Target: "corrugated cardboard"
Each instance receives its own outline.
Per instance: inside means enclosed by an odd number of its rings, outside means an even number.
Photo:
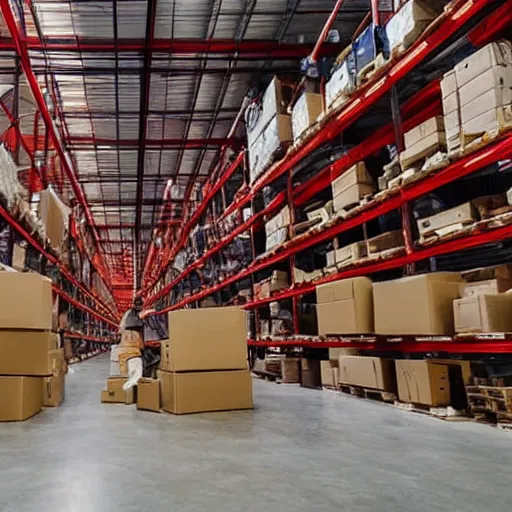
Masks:
[[[24,331],[0,330],[0,375],[47,376],[53,374],[53,363],[50,352],[58,348],[58,339],[57,335],[46,331]]]
[[[493,108],[509,104],[512,84],[512,65],[508,66],[497,66],[490,68],[481,75],[477,76],[465,85],[459,89],[460,103],[463,107],[472,103],[476,100],[489,93],[494,96]]]
[[[443,77],[441,84],[441,88],[443,101],[443,105],[445,99],[453,94],[458,92],[458,88],[455,70],[449,70]],[[452,112],[449,109],[448,112]]]
[[[333,200],[333,208],[335,212],[343,211],[346,207],[354,205],[359,202],[364,197],[373,194],[376,188],[372,185],[364,184],[357,184],[348,188],[334,197]]]
[[[202,309],[173,311],[169,313],[169,338],[171,342],[169,363],[166,367],[171,371],[222,370],[247,369],[247,313],[241,309],[236,307],[208,309]]]
[[[330,361],[321,361],[321,376],[322,386],[337,387],[339,383],[339,372],[338,361],[328,360]]]
[[[373,185],[373,181],[367,170],[364,162],[359,162],[353,166],[342,174],[332,182],[332,187],[333,197],[337,196],[349,188],[359,184]]]
[[[281,81],[278,77],[274,77],[265,91],[262,101],[262,110],[261,117],[262,123],[265,127],[273,117],[278,114],[286,114],[287,105],[284,104],[283,97],[283,86]]]
[[[252,393],[252,380],[248,370],[237,370],[233,371],[223,371],[176,373],[159,371],[158,376],[161,382],[161,398],[163,410],[174,414],[182,414],[253,408]]]
[[[445,131],[438,131],[431,134],[420,140],[412,146],[404,150],[400,155],[400,161],[403,169],[405,169],[419,161],[433,155],[438,151],[444,149],[446,146],[446,135]]]
[[[376,254],[388,250],[396,248],[403,247],[404,243],[403,232],[399,230],[395,230],[380,235],[368,240],[367,246],[369,254]]]
[[[143,378],[137,382],[137,409],[156,412],[160,412],[160,381],[155,379]]]
[[[13,246],[12,258],[12,262],[11,267],[21,272],[23,271],[25,266],[26,250],[25,248],[20,246],[19,244],[15,243]]]
[[[462,297],[468,297],[482,295],[494,295],[503,293],[512,288],[512,279],[507,279],[497,278],[495,279],[489,279],[489,280],[466,283],[463,286]]]
[[[474,222],[476,220],[476,216],[472,204],[468,202],[451,209],[444,211],[429,217],[418,220],[418,228],[421,235],[431,233],[454,224],[465,224]]]
[[[452,335],[454,331],[453,310],[453,301],[459,297],[461,278],[459,273],[440,272],[409,277],[392,281],[377,283],[373,285],[375,321],[375,330],[377,334],[388,335]]]
[[[60,373],[60,374],[42,378],[42,405],[45,407],[56,407],[60,406],[64,399],[65,395],[65,373]]]
[[[450,405],[450,383],[447,365],[439,364],[426,360],[396,360],[396,370],[399,399],[404,402],[435,406],[445,406]]]
[[[292,111],[292,127],[294,140],[296,140],[311,126],[315,123],[318,117],[323,111],[323,100],[321,94],[306,92],[299,98]]]
[[[471,120],[485,114],[490,111],[494,111],[499,108],[512,104],[512,84],[508,87],[501,87],[497,89],[492,89],[481,95],[476,98],[462,107],[461,114],[463,126],[467,126]],[[512,65],[510,69],[512,71]]]
[[[335,261],[338,266],[342,266],[347,265],[351,263],[367,256],[367,248],[365,242],[357,242],[350,245],[341,248],[335,251]]]
[[[456,65],[454,69],[456,74],[458,86],[461,88],[476,77],[483,75],[489,68],[512,64],[512,44],[508,41],[503,40],[498,42],[488,44]]]
[[[51,245],[55,250],[60,251],[62,245],[65,238],[69,222],[70,209],[66,206],[52,190],[45,190],[40,193],[40,201],[38,207],[39,216],[44,225],[46,235],[49,240]]]
[[[444,131],[444,121],[442,116],[437,116],[431,118],[424,122],[418,125],[409,131],[404,134],[404,139],[406,148],[409,148],[420,142],[425,138],[433,134]]]
[[[23,421],[37,414],[42,409],[42,379],[38,377],[14,376],[0,376],[0,421]]]
[[[507,125],[512,122],[512,105],[488,110],[482,114],[464,123],[462,128],[465,139],[471,140],[473,138],[487,133],[494,135],[503,129]]]
[[[101,401],[105,403],[120,403],[128,405],[135,403],[135,391],[133,387],[127,391],[123,390],[123,386],[128,379],[125,377],[109,377],[107,380],[107,390],[102,390]]]
[[[52,330],[52,285],[51,280],[34,273],[0,272],[0,329],[23,329]]]
[[[363,387],[363,388],[376,389],[390,392],[394,392],[396,388],[394,365],[394,360],[375,357],[355,356],[349,356],[343,355],[339,357],[339,379],[340,383]]]
[[[475,332],[492,333],[496,332],[501,333],[505,333],[512,332],[512,294],[500,294],[496,295],[482,295],[466,297],[454,301],[455,330],[459,333],[470,333]]]

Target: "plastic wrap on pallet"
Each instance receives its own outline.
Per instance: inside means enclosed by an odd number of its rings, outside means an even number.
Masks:
[[[353,43],[353,48],[355,56],[356,66],[356,70],[358,74],[369,64],[373,61],[381,51],[386,59],[389,54],[389,48],[385,31],[382,27],[375,26],[373,23],[369,25]]]
[[[409,0],[399,9],[386,25],[386,33],[389,44],[390,51],[402,46],[404,50],[411,46],[418,38],[431,22],[436,18],[440,11],[435,9],[434,7],[426,2],[418,0]]]
[[[340,64],[335,67],[332,72],[329,80],[326,85],[325,91],[327,108],[329,108],[340,95],[348,96],[354,92],[356,85],[356,68],[355,55],[351,49]]]

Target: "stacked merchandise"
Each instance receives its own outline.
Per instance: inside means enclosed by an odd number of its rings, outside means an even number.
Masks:
[[[46,236],[49,241],[49,245],[59,254],[65,252],[65,248],[67,241],[67,237],[69,225],[69,218],[71,211],[61,200],[53,190],[50,188],[41,192],[38,207],[38,214],[44,225]]]
[[[349,209],[355,205],[358,205],[361,199],[374,193],[375,189],[374,183],[366,168],[364,162],[359,162],[341,175],[332,182],[333,206],[334,212],[342,212]]]
[[[254,103],[246,111],[246,127],[248,142],[250,179],[252,183],[263,173],[292,139],[292,132],[291,117],[286,114],[287,103],[286,99],[287,89],[276,76],[266,90],[260,106]]]
[[[323,102],[322,95],[320,94],[309,92],[304,92],[294,106],[292,113],[292,122],[293,140],[297,142],[310,126],[316,123],[317,119],[323,112]]]
[[[266,222],[265,226],[266,238],[266,250],[269,251],[283,244],[288,238],[291,219],[289,206],[286,206],[276,215]]]
[[[486,134],[491,137],[498,135],[508,126],[512,125],[512,43],[503,40],[486,46],[456,65],[454,69],[446,74],[441,83],[448,150],[452,152],[464,149],[469,142]]]
[[[66,371],[63,350],[59,348],[58,336],[52,332],[52,292],[51,281],[36,274],[9,272],[0,272],[0,421],[23,421],[40,412],[42,407],[58,407],[64,398],[65,376]]]
[[[175,414],[180,414],[252,408],[252,381],[248,370],[246,341],[247,337],[247,315],[242,309],[231,308],[211,308],[191,310],[180,310],[169,313],[169,341],[162,342],[160,368],[158,375],[161,385],[162,410]]]

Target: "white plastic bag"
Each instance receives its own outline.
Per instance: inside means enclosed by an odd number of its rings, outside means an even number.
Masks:
[[[123,386],[123,390],[128,390],[134,387],[138,382],[138,380],[142,377],[143,373],[143,363],[141,357],[130,358],[127,362],[128,372],[128,378],[126,382]]]

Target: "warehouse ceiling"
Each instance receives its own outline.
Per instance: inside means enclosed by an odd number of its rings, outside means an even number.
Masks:
[[[139,278],[153,229],[160,217],[165,186],[170,178],[177,187],[173,199],[174,221],[178,222],[195,184],[205,182],[215,166],[221,147],[238,142],[227,138],[249,86],[275,73],[297,73],[301,57],[307,56],[335,4],[335,0],[85,0],[68,1],[47,0],[16,0],[9,3],[21,42],[28,50],[29,64],[41,88],[50,90],[57,107],[54,114],[63,144],[70,154],[72,167],[89,209],[106,265],[116,275],[134,260]],[[370,9],[370,0],[346,0],[334,25],[346,43]],[[15,83],[16,65],[11,34],[4,23],[1,27],[1,83]]]

